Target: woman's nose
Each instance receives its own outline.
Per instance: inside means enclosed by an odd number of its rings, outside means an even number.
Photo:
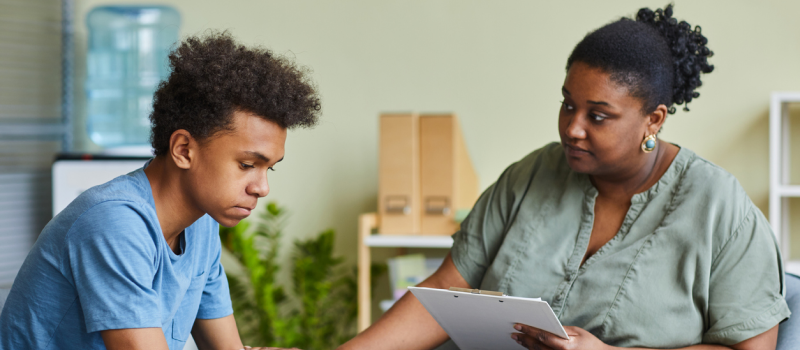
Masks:
[[[565,131],[566,136],[572,139],[586,139],[586,133],[585,129],[582,124],[580,116],[576,114],[570,119]]]

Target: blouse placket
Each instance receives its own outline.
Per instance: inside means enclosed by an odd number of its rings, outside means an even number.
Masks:
[[[659,186],[655,186],[647,191],[634,195],[631,200],[631,204],[620,228],[613,238],[606,243],[594,254],[581,265],[584,256],[588,248],[594,221],[594,208],[598,194],[597,189],[589,183],[588,179],[585,179],[585,196],[580,227],[575,246],[566,266],[564,279],[559,285],[552,299],[553,303],[551,306],[556,316],[561,317],[570,291],[580,275],[596,261],[614,247],[615,243],[624,238],[628,233],[644,207],[653,195]]]

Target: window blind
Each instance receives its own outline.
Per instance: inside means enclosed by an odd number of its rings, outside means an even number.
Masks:
[[[65,7],[61,0],[0,0],[0,287],[8,287],[13,281],[24,259],[41,231],[51,217],[51,189],[50,168],[55,155],[63,148],[64,133],[69,129],[65,126],[62,102],[64,98],[63,59],[63,14]]]

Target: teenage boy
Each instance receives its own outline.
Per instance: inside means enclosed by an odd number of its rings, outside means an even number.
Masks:
[[[151,139],[155,157],[142,168],[84,192],[45,227],[17,275],[0,318],[0,349],[162,349],[181,350],[191,333],[200,349],[243,349],[233,315],[227,281],[220,259],[221,248],[217,225],[234,226],[256,208],[258,198],[268,195],[267,172],[283,159],[287,128],[314,126],[320,110],[320,101],[306,71],[264,49],[251,49],[238,44],[226,33],[214,33],[186,39],[169,57],[172,73],[155,94]]]

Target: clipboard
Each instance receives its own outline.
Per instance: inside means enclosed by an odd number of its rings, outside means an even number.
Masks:
[[[513,333],[520,333],[512,327],[518,323],[524,324],[541,329],[563,338],[570,339],[548,303],[538,298],[526,298],[506,296],[501,293],[467,289],[449,290],[418,287],[409,287],[410,290],[461,350],[505,349],[512,350],[519,350],[520,346],[509,336]]]

